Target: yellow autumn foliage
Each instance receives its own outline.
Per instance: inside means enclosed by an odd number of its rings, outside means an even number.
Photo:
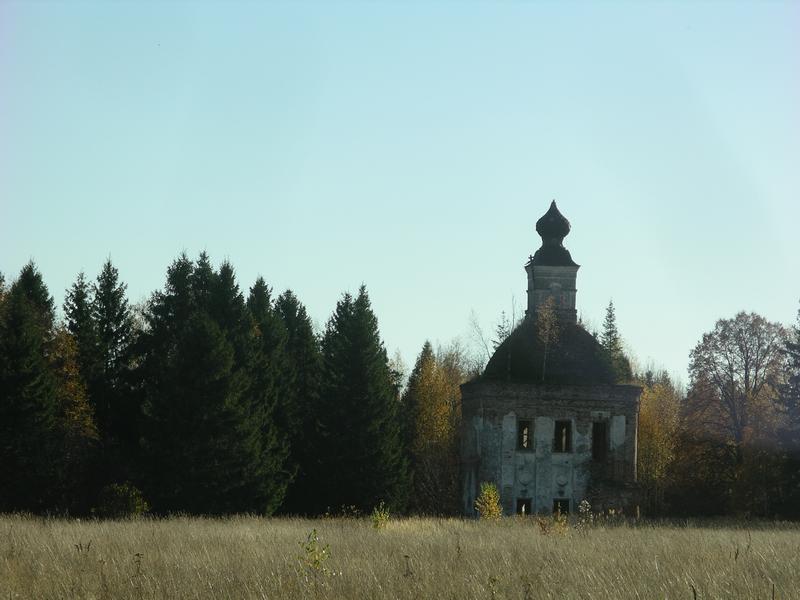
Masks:
[[[60,411],[60,422],[68,443],[67,447],[68,453],[77,444],[83,446],[86,440],[96,440],[99,436],[94,422],[92,409],[88,401],[86,388],[81,376],[78,364],[78,354],[77,343],[72,335],[64,328],[57,328],[55,334],[52,345],[51,362],[58,381],[57,394]]]
[[[460,421],[460,384],[465,380],[464,357],[457,346],[435,354],[430,344],[426,343],[417,361],[404,394],[404,404],[409,414],[410,444],[413,480],[411,504],[414,511],[431,514],[447,514],[455,511],[458,479],[458,429]]]
[[[650,511],[659,511],[663,506],[663,495],[668,483],[669,468],[675,459],[679,432],[680,396],[671,384],[661,382],[645,387],[641,399],[639,419],[638,478],[645,494],[645,502]]]

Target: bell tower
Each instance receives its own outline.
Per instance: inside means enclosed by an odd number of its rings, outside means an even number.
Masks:
[[[573,261],[569,252],[563,245],[563,240],[570,231],[570,222],[560,213],[553,199],[549,209],[536,223],[536,230],[542,239],[542,245],[524,266],[528,277],[528,303],[525,318],[532,318],[540,305],[550,297],[554,298],[556,311],[563,323],[577,323],[576,298],[576,279],[579,266]]]

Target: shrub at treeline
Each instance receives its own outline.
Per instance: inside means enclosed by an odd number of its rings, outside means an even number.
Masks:
[[[214,269],[204,253],[195,262],[182,255],[167,269],[166,285],[142,307],[130,308],[116,268],[108,261],[92,282],[81,273],[66,294],[63,323],[56,320],[53,300],[33,262],[8,286],[0,275],[0,510],[118,516],[148,510],[161,514],[180,512],[196,514],[261,513],[318,514],[346,509],[368,512],[380,504],[387,510],[431,514],[456,514],[460,511],[458,473],[459,385],[480,371],[458,344],[436,351],[426,342],[405,386],[386,354],[366,290],[343,295],[320,336],[316,334],[304,306],[290,290],[276,297],[261,277],[244,293],[237,284],[233,267],[227,262]],[[691,353],[689,390],[684,395],[665,373],[632,375],[610,304],[601,341],[621,380],[644,386],[640,422],[639,468],[643,508],[651,514],[744,514],[800,516],[800,328],[788,330],[750,313],[719,321]]]

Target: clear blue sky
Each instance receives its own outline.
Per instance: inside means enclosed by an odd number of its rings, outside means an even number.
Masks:
[[[0,2],[0,269],[9,280],[33,257],[58,303],[80,269],[93,278],[110,255],[136,302],[163,285],[167,265],[183,250],[231,259],[246,290],[259,273],[278,291],[292,287],[322,325],[343,291],[367,284],[389,353],[398,348],[409,365],[426,338],[444,343],[467,332],[471,309],[490,331],[501,310],[525,305],[525,261],[540,245],[533,225],[554,197],[574,228],[565,243],[578,263],[578,309],[586,321],[599,327],[609,299],[613,298],[622,335],[640,362],[652,360],[685,378],[689,351],[717,319],[750,309],[787,324],[794,322],[800,296],[800,2],[619,3],[370,3]]]

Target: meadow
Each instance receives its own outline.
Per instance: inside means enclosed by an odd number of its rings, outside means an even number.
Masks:
[[[298,519],[253,517],[144,519],[112,521],[53,519],[8,515],[0,517],[0,598],[87,598],[110,599],[178,598],[258,598],[287,599],[316,598],[501,599],[576,598],[587,599],[800,598],[800,526],[783,523],[616,523],[583,527],[554,527],[552,520],[540,523],[534,518],[508,518],[495,522],[448,519],[391,519],[378,529],[369,518]]]

